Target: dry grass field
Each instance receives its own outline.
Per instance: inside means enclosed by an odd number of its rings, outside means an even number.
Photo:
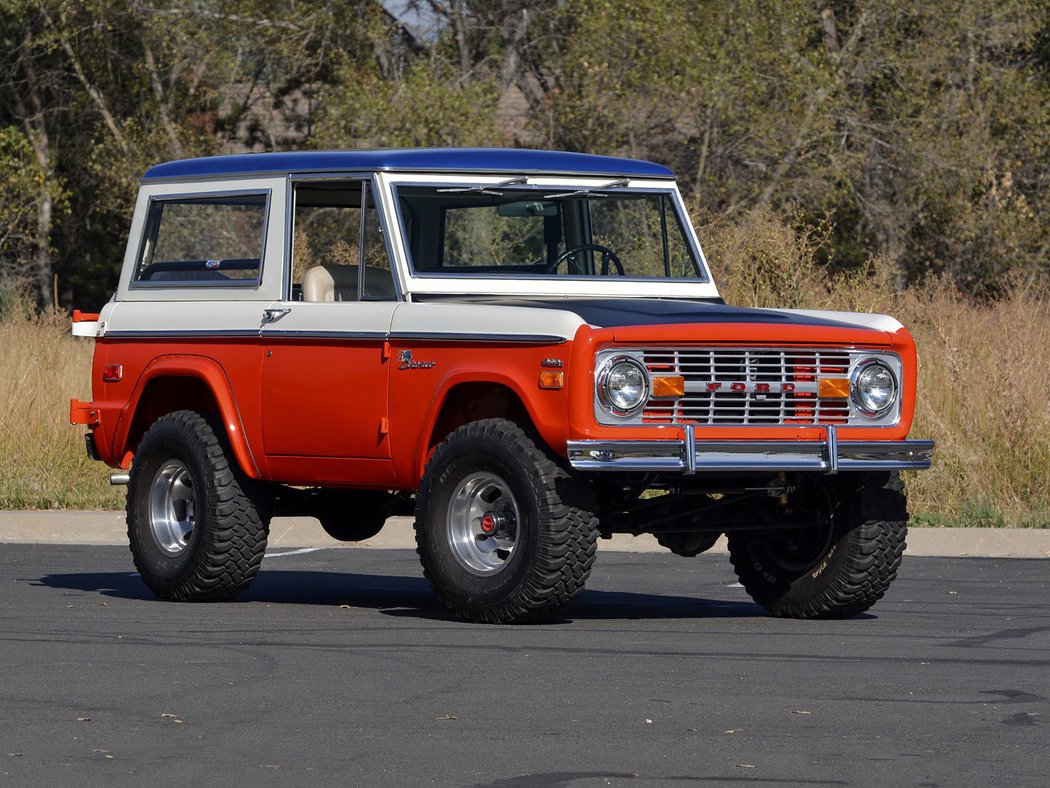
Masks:
[[[727,302],[749,306],[815,308],[891,314],[908,327],[916,341],[920,363],[916,419],[910,436],[937,440],[933,467],[929,471],[906,474],[913,525],[1050,527],[1050,490],[1044,481],[1050,468],[1050,403],[1040,359],[1050,344],[1050,294],[1044,286],[1019,282],[997,302],[977,303],[942,281],[933,279],[921,287],[897,288],[887,273],[895,269],[887,260],[872,259],[866,272],[830,279],[816,262],[824,241],[819,231],[800,231],[787,225],[768,209],[758,208],[740,222],[704,228],[702,235],[718,253],[710,263],[719,274],[720,289]]]
[[[935,466],[928,472],[907,475],[913,524],[935,525],[1050,527],[1050,488],[1044,483],[1050,466],[1050,409],[1040,357],[1050,345],[1050,298],[1019,288],[996,304],[976,304],[939,285],[899,292],[876,276],[839,280],[831,284],[810,265],[813,239],[794,234],[775,221],[762,231],[761,217],[753,217],[746,238],[710,228],[724,253],[716,265],[724,274],[724,292],[729,302],[761,306],[784,305],[884,312],[897,316],[914,334],[920,354],[919,404],[912,436],[936,439]],[[7,308],[0,322],[0,489],[0,508],[122,508],[123,489],[108,486],[108,469],[85,458],[82,429],[68,425],[68,398],[88,399],[91,340],[71,338],[65,313],[34,314],[26,308]]]
[[[68,423],[69,398],[90,399],[89,375],[93,340],[71,337],[67,314],[51,312],[35,315],[23,308],[12,308],[0,320],[0,359],[4,359],[0,380],[0,508],[18,509],[51,508],[123,508],[123,488],[112,488],[108,482],[109,469],[85,456],[83,430]]]

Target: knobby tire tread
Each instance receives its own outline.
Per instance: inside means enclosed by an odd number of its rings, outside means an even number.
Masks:
[[[245,491],[254,483],[232,466],[229,459],[231,452],[221,421],[213,416],[206,417],[193,411],[177,411],[159,418],[144,435],[139,447],[148,447],[152,436],[173,428],[190,441],[204,470],[207,502],[206,528],[190,571],[185,578],[171,586],[152,583],[134,550],[132,552],[136,567],[151,590],[165,600],[189,602],[213,602],[229,600],[246,589],[259,570],[265,551],[268,537],[269,513],[261,489],[254,496]],[[129,505],[127,520],[129,539],[133,539],[131,507]],[[133,479],[129,497],[140,482]]]
[[[590,489],[577,480],[519,425],[507,420],[495,418],[472,422],[454,431],[438,446],[429,462],[417,495],[415,528],[418,554],[426,577],[441,602],[461,617],[479,623],[510,623],[545,621],[556,615],[566,607],[584,587],[596,555],[598,530],[595,504]],[[460,451],[465,443],[479,438],[492,441],[506,447],[534,470],[532,486],[537,493],[536,500],[540,523],[540,543],[535,562],[522,584],[510,598],[493,607],[481,608],[465,605],[445,594],[430,568],[422,545],[426,538],[424,516],[433,492],[434,470],[447,456]]]
[[[780,599],[770,593],[769,584],[754,568],[746,539],[730,534],[730,558],[740,582],[756,602],[782,618],[837,619],[853,617],[867,610],[882,598],[896,577],[905,550],[908,518],[903,482],[898,473],[863,475],[870,482],[841,493],[850,496],[843,505],[856,507],[851,514],[851,526],[837,544],[845,549],[846,553],[842,563],[825,587],[804,601]]]

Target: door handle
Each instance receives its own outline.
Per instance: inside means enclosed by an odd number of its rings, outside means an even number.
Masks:
[[[263,310],[263,322],[275,322],[290,312],[291,308],[267,308]]]

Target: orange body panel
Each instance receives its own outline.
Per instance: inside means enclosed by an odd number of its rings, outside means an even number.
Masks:
[[[902,419],[889,428],[840,427],[839,440],[902,440],[908,435],[914,412],[916,365],[914,343],[905,329],[892,333],[844,327],[778,326],[774,338],[769,326],[746,324],[693,324],[600,329],[582,326],[573,341],[549,345],[478,342],[276,339],[195,339],[164,341],[165,355],[155,356],[159,342],[139,340],[98,340],[93,366],[94,400],[71,405],[71,420],[94,426],[99,453],[108,464],[126,467],[145,426],[161,413],[195,404],[151,399],[150,383],[165,378],[196,381],[206,386],[225,423],[236,460],[248,475],[298,485],[326,484],[415,489],[432,448],[452,429],[473,419],[510,415],[527,419],[553,451],[565,454],[567,440],[596,439],[682,440],[684,430],[674,425],[621,426],[597,424],[594,415],[594,359],[601,348],[655,346],[869,347],[896,351],[903,363]],[[823,440],[822,426],[696,427],[697,440]],[[543,388],[540,377],[554,369],[565,374],[565,388]],[[102,366],[123,364],[125,379],[112,383],[102,382]],[[411,350],[412,364],[400,360],[401,350]],[[185,389],[186,396],[197,396],[195,389]]]
[[[383,356],[383,341],[354,341],[292,339],[267,341],[261,380],[263,448],[268,456],[388,459],[390,455],[389,443],[380,429],[381,421],[387,417],[387,363]]]

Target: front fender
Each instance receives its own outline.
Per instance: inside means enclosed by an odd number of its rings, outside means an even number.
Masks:
[[[392,447],[398,481],[408,489],[418,484],[443,413],[451,394],[464,383],[506,389],[517,400],[540,437],[557,452],[563,453],[567,432],[567,390],[540,389],[538,383],[544,359],[554,355],[567,363],[569,346],[562,344],[557,346],[541,345],[513,347],[493,346],[434,347],[415,351],[419,355],[435,362],[434,367],[423,370],[391,370],[390,402]],[[486,418],[495,414],[481,413],[477,417]]]

